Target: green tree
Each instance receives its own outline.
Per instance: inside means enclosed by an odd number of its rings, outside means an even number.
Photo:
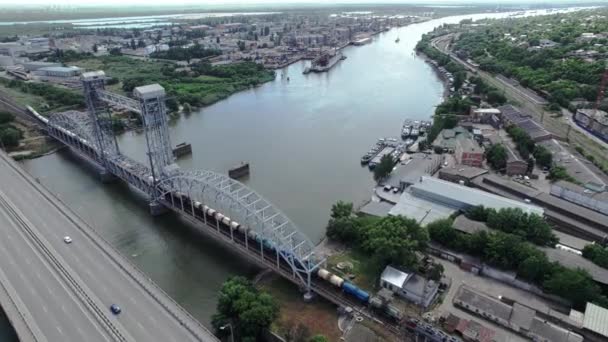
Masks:
[[[332,205],[330,217],[333,219],[343,218],[347,217],[351,217],[353,213],[353,203],[349,202],[339,201]]]
[[[436,263],[429,269],[427,274],[428,278],[432,280],[437,281],[441,280],[441,278],[444,272],[444,268],[442,264]]]
[[[377,182],[385,178],[391,173],[394,166],[394,162],[391,156],[389,155],[384,155],[381,159],[379,164],[375,166],[374,171],[374,178]]]
[[[219,328],[230,322],[235,336],[235,340],[243,340],[248,339],[254,341],[261,338],[262,334],[279,315],[279,307],[273,298],[267,293],[256,289],[248,279],[241,277],[231,277],[223,284],[220,294],[217,306],[217,311],[212,318],[212,324],[217,333],[224,332]]]
[[[465,214],[467,218],[471,219],[472,220],[483,222],[487,221],[491,211],[493,211],[494,210],[490,208],[486,208],[482,205],[477,205],[479,206],[474,206],[466,210]]]
[[[571,301],[575,308],[581,309],[584,308],[587,302],[591,302],[600,296],[601,290],[598,285],[594,282],[589,274],[585,271],[581,269],[574,270],[563,267],[559,267],[562,268],[558,271],[553,272],[552,277],[546,280],[543,285],[547,291],[567,299]]]
[[[92,47],[92,51],[95,53],[99,52],[98,51],[98,45],[96,44],[95,43]]]
[[[490,104],[495,105],[502,105],[506,103],[507,101],[506,97],[500,92],[497,90],[492,90],[487,93],[487,100]]]
[[[122,55],[121,49],[119,48],[113,48],[109,50],[109,54],[113,56],[118,56]]]
[[[583,257],[590,260],[599,266],[604,268],[608,268],[608,249],[602,245],[596,244],[589,244],[584,247],[583,251]]]
[[[447,246],[451,246],[457,240],[458,236],[458,232],[452,227],[453,221],[450,219],[440,219],[442,220],[437,220],[430,223],[426,226],[429,236],[432,240],[436,241],[443,245]]]
[[[550,170],[548,175],[547,178],[553,181],[554,181],[564,180],[572,182],[576,182],[576,181],[567,171],[564,167],[560,166],[553,166]]]
[[[416,252],[420,251],[425,248],[428,241],[428,232],[418,224],[415,220],[399,216],[389,216],[381,219],[375,224],[367,227],[363,234],[363,239],[362,246],[363,250],[371,255],[381,263],[386,264],[391,263],[408,267],[412,267],[416,265],[417,261]]]
[[[176,99],[172,97],[171,97],[166,100],[166,106],[170,113],[171,112],[177,112],[179,109],[179,105]]]
[[[11,126],[6,126],[0,129],[0,143],[5,147],[15,147],[19,145],[19,141],[23,135],[21,131]]]
[[[192,108],[190,104],[186,102],[186,103],[183,104],[183,109],[184,113],[189,114],[192,112]]]
[[[323,335],[315,335],[308,341],[311,342],[329,342],[329,340]]]
[[[517,270],[517,274],[524,279],[531,281],[535,283],[541,283],[547,278],[551,275],[551,264],[543,253],[536,253],[523,260],[521,264],[519,265]]]
[[[543,146],[541,145],[536,145],[534,148],[533,154],[535,158],[537,163],[543,167],[551,168],[552,164],[553,160],[552,161],[553,156],[551,152]]]
[[[501,170],[505,168],[507,162],[508,156],[506,148],[501,144],[493,144],[486,152],[486,158],[492,167],[497,170]]]
[[[0,112],[0,125],[8,123],[14,120],[14,115],[8,112]]]

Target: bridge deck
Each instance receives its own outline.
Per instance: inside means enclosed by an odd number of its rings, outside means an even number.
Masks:
[[[0,227],[3,237],[0,241],[0,262],[2,266],[0,274],[0,298],[22,341],[218,341],[215,337],[117,252],[104,241],[85,223],[45,189],[37,183],[7,156],[0,151]],[[113,316],[108,309],[115,302],[124,310],[119,316]],[[66,234],[73,238],[73,243],[68,245],[62,241]]]

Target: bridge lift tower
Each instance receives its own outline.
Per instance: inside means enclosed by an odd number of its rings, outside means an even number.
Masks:
[[[118,145],[113,131],[111,115],[107,108],[106,103],[100,98],[99,94],[105,90],[105,73],[101,71],[82,73],[81,79],[83,86],[85,100],[90,119],[92,126],[93,136],[95,140],[94,143],[100,152],[100,160],[96,161],[106,168],[102,173],[102,179],[110,176],[107,169],[107,159],[112,155],[119,155]]]

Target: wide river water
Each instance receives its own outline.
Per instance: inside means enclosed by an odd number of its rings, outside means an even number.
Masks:
[[[505,13],[470,15],[444,18],[390,30],[375,36],[372,43],[361,47],[348,47],[342,51],[347,57],[327,73],[302,75],[306,62],[297,63],[277,72],[276,81],[233,95],[227,99],[176,120],[169,129],[174,144],[184,141],[193,144],[193,155],[178,162],[185,169],[201,168],[223,172],[243,161],[251,163],[251,176],[245,182],[281,209],[315,244],[322,239],[331,205],[341,199],[359,204],[370,197],[373,180],[368,169],[360,166],[359,159],[379,137],[398,136],[404,118],[427,120],[442,99],[443,86],[430,66],[412,52],[423,34],[444,23],[456,23],[465,18],[503,17]],[[88,222],[112,245],[119,250],[179,303],[207,326],[215,309],[218,290],[225,279],[231,275],[252,275],[256,270],[237,256],[189,229],[175,216],[151,217],[145,202],[122,184],[103,185],[67,151],[23,162],[24,167]],[[118,138],[122,152],[145,163],[145,140],[143,134],[127,133]]]

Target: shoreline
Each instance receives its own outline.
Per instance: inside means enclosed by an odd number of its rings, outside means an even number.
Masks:
[[[442,102],[449,98],[449,91],[447,83],[448,83],[446,79],[440,74],[437,66],[430,62],[433,61],[435,61],[434,60],[422,52],[418,51],[415,50],[415,52],[416,56],[421,58],[422,59],[428,64],[430,65],[433,70],[434,73],[438,78],[441,82],[443,87]]]

